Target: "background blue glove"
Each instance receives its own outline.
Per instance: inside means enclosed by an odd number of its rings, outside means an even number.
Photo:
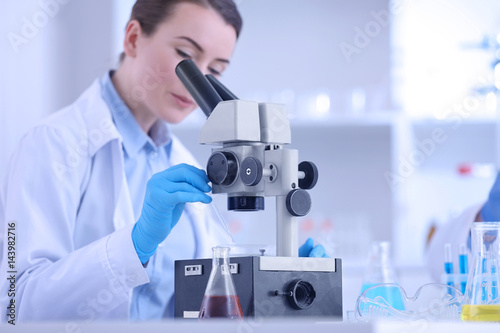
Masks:
[[[182,213],[187,202],[195,202],[210,203],[213,199],[205,193],[211,190],[208,184],[209,180],[205,172],[192,166],[184,164],[179,164],[159,173],[153,175],[147,184],[146,193],[140,218],[136,223],[132,231],[132,238],[135,248],[140,260],[144,265],[154,253],[158,245],[164,241],[179,220]]]
[[[500,221],[500,173],[498,173],[495,181],[490,191],[489,196],[487,201],[482,208],[480,213],[482,218],[484,222]]]
[[[299,257],[316,257],[329,258],[329,256],[325,254],[325,249],[322,245],[318,245],[314,246],[314,242],[312,238],[308,238],[304,244],[299,248]]]

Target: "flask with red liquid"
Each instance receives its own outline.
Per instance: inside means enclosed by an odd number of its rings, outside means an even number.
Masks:
[[[212,269],[204,296],[201,306],[199,316],[200,319],[213,318],[243,318],[243,313],[239,299],[236,293],[229,266],[229,247],[213,247],[213,258]]]

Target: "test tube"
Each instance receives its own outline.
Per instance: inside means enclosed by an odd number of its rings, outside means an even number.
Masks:
[[[491,289],[492,299],[496,299],[498,296],[498,285],[496,280],[495,277],[497,274],[497,266],[496,266],[494,261],[492,259],[491,272],[491,278],[492,276],[491,283]]]
[[[444,269],[446,274],[451,275],[453,274],[453,263],[452,259],[451,244],[447,242],[444,246],[445,252]],[[450,277],[447,282],[448,285],[454,287],[454,282],[452,277]]]
[[[481,300],[483,303],[483,304],[487,302],[488,298],[488,289],[487,266],[488,262],[487,258],[482,258],[482,270],[481,268],[482,276],[482,287]]]
[[[464,244],[460,244],[459,251],[459,266],[460,274],[468,274],[468,261],[466,249],[466,245]],[[462,275],[460,285],[462,294],[466,293],[465,292],[467,282],[465,281],[464,280]]]

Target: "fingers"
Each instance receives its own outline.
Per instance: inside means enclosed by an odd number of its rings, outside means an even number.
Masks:
[[[176,175],[175,171],[176,172],[180,171],[187,172],[195,174],[201,178],[208,184],[209,180],[205,170],[201,169],[198,168],[191,165],[185,164],[178,164],[164,171],[169,174]]]
[[[212,202],[212,198],[204,193],[196,193],[180,192],[176,192],[174,195],[179,203],[188,203],[188,202],[192,203],[199,202],[203,203],[208,204]]]
[[[312,238],[308,238],[304,244],[299,248],[299,257],[308,257],[325,258],[329,258],[329,257],[326,253],[325,249],[323,245],[318,245],[314,246],[314,241]]]
[[[168,193],[185,192],[196,193],[200,193],[209,192],[207,191],[203,191],[191,185],[192,184],[182,182],[178,183],[168,181],[164,183],[162,187],[160,189]]]
[[[200,202],[203,203],[208,204],[212,202],[212,198],[208,195],[192,187],[191,187],[189,191],[177,191],[173,193],[167,193],[163,195],[161,199],[162,203],[165,207],[171,207],[175,206],[179,204]]]
[[[313,246],[314,242],[312,238],[308,238],[304,244],[299,248],[299,257],[308,257],[309,255],[309,254],[313,248]]]
[[[189,165],[184,164],[180,164],[166,170],[162,172],[155,174],[151,179],[156,185],[166,189],[168,192],[172,193],[176,191],[174,186],[172,190],[173,183],[183,184],[181,183],[189,184],[199,190],[205,192],[210,192],[211,188],[208,184],[209,181],[205,171],[201,170]]]
[[[324,256],[322,255],[325,255],[325,248],[322,246],[324,245],[317,245],[310,251],[309,256],[310,257],[320,258]]]

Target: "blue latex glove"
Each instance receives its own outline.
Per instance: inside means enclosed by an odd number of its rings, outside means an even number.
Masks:
[[[312,238],[308,238],[304,244],[299,248],[299,257],[316,257],[329,258],[329,256],[325,254],[325,249],[322,245],[318,245],[314,246],[314,241]]]
[[[484,205],[481,210],[481,218],[486,222],[500,221],[500,173],[498,173],[495,181],[490,191],[489,196],[487,201]]]
[[[153,175],[147,184],[146,193],[140,218],[136,223],[132,231],[132,240],[140,260],[144,265],[154,253],[158,245],[164,241],[179,220],[182,213],[187,202],[195,202],[210,203],[213,199],[205,193],[211,190],[208,184],[209,180],[205,172],[192,166],[184,164],[180,164]]]

